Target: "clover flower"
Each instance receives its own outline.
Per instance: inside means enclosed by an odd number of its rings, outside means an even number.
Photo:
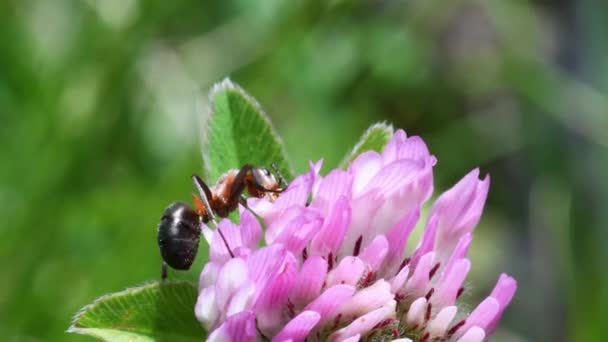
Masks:
[[[455,304],[463,291],[463,284],[471,265],[467,255],[473,231],[481,216],[489,187],[489,176],[479,180],[479,169],[474,169],[432,204],[422,239],[410,255],[404,256],[406,243],[420,216],[420,208],[431,196],[433,189],[433,166],[437,163],[420,137],[409,137],[399,129],[381,153],[370,151],[359,155],[346,170],[334,169],[325,176],[319,174],[321,162],[311,163],[309,172],[295,178],[278,198],[248,199],[248,206],[264,220],[265,233],[253,213],[242,208],[240,225],[224,219],[215,230],[204,225],[203,234],[210,246],[209,259],[200,276],[199,295],[195,310],[196,317],[210,332],[209,341],[252,341],[261,340],[284,341],[449,341],[470,342],[483,341],[492,333],[516,289],[516,280],[502,273],[492,293],[469,314]],[[259,244],[263,233],[265,245]],[[224,234],[225,243],[218,230]]]

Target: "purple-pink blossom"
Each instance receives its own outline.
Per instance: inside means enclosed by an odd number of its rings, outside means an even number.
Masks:
[[[210,341],[366,341],[374,339],[386,341],[452,341],[469,342],[484,341],[494,330],[503,312],[515,293],[517,281],[502,273],[492,293],[469,313],[456,305],[472,262],[466,257],[474,229],[480,219],[489,189],[489,176],[480,178],[479,169],[474,169],[450,189],[439,196],[431,206],[422,239],[412,253],[404,255],[409,236],[419,220],[421,208],[433,193],[433,170],[436,160],[420,137],[409,137],[399,129],[381,153],[369,151],[358,156],[346,170],[334,169],[324,176],[320,175],[321,162],[311,163],[309,171],[295,178],[278,198],[249,198],[248,205],[261,219],[265,230],[251,211],[241,208],[240,225],[224,219],[215,230],[204,225],[203,234],[209,245],[209,260],[200,275],[199,295],[195,310],[196,317],[208,331]],[[226,243],[220,236],[218,229],[225,235]]]

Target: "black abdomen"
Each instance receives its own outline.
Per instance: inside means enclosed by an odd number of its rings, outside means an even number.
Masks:
[[[193,210],[185,204],[180,202],[175,202],[168,207],[164,212],[158,227],[158,242],[163,260],[171,267],[175,269],[186,270],[190,268],[196,256],[198,248],[200,235],[200,216]]]

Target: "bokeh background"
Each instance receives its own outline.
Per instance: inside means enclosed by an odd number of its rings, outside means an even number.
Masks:
[[[206,104],[208,87],[228,75],[262,103],[284,140],[297,171],[305,170],[308,160],[324,158],[326,167],[336,165],[370,123],[385,120],[425,138],[439,162],[435,169],[436,191],[444,190],[475,166],[491,174],[492,184],[487,207],[472,247],[473,268],[465,301],[472,305],[490,290],[502,269],[519,279],[519,290],[494,341],[607,341],[608,262],[608,2],[585,0],[445,0],[220,1],[108,0],[4,0],[0,4],[0,337],[4,341],[94,341],[88,337],[64,334],[74,312],[98,296],[158,278],[160,259],[154,233],[161,212],[170,201],[190,199],[190,174],[202,171],[198,124]],[[170,276],[195,280],[203,257],[191,271]]]

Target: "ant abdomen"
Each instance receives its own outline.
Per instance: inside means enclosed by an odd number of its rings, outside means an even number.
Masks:
[[[196,256],[198,248],[200,235],[200,216],[186,204],[179,202],[175,202],[165,209],[158,228],[158,242],[163,260],[170,266],[175,269],[186,270],[190,268]]]

